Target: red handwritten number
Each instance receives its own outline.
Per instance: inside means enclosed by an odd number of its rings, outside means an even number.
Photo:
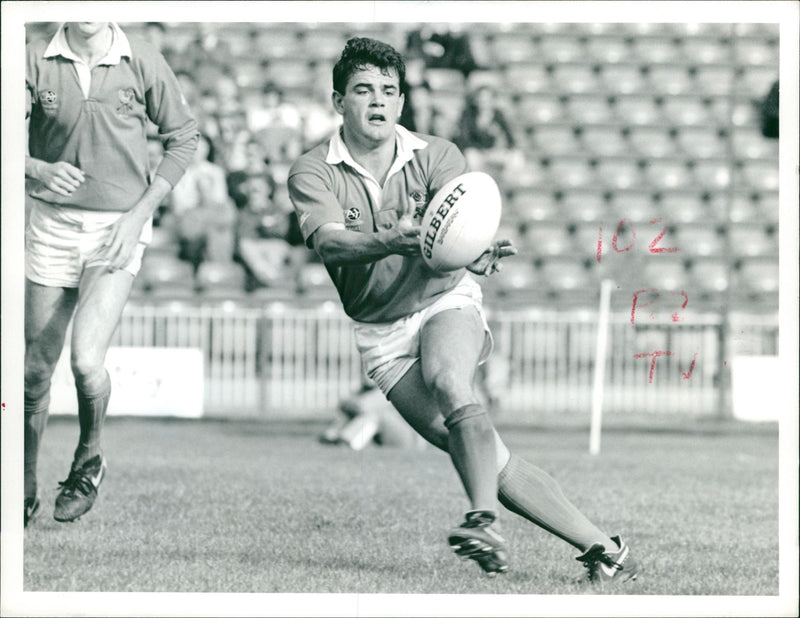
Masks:
[[[635,316],[637,308],[639,301],[639,295],[643,293],[648,292],[654,293],[656,298],[660,296],[656,289],[641,289],[633,294],[633,299],[631,313],[631,324],[633,325],[635,322]],[[648,306],[652,303],[647,301],[647,303],[638,306],[641,307]],[[651,310],[650,314],[650,318],[654,319],[655,315]]]
[[[684,297],[684,302],[681,307],[680,311],[684,310],[688,304],[688,296],[684,291],[679,292]],[[679,315],[679,311],[672,314],[672,321],[675,322],[681,321],[683,319]]]
[[[622,231],[625,226],[627,219],[622,219],[619,223],[615,234],[612,239],[612,246],[615,251],[619,253],[628,252],[634,246],[636,238],[635,230],[631,226],[631,233],[632,239],[630,244],[626,247],[621,250],[618,246],[618,239],[619,235]]]
[[[661,231],[653,240],[649,245],[649,251],[652,253],[674,253],[678,251],[678,248],[674,247],[657,247],[657,244],[662,240],[665,235],[667,230],[666,224]],[[661,222],[663,218],[657,218],[650,221],[650,224],[655,224]]]
[[[599,228],[599,232],[597,246],[596,258],[598,263],[602,262],[601,261],[602,251],[602,242],[603,230],[602,225]]]

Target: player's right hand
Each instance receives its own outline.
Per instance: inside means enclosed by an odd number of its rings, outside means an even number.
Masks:
[[[393,240],[394,252],[401,255],[413,256],[421,254],[421,248],[419,239],[421,231],[421,226],[413,220],[413,214],[406,213],[398,219],[398,223],[395,229],[396,235]]]
[[[82,171],[69,163],[62,161],[51,163],[46,163],[40,167],[38,175],[38,180],[48,189],[59,195],[66,197],[70,196],[85,181],[85,177]]]

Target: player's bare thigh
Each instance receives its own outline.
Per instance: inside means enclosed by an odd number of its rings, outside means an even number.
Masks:
[[[25,290],[25,319],[24,323],[25,345],[25,369],[26,381],[48,380],[60,356],[66,332],[78,299],[78,290],[74,288],[53,287],[42,285],[26,279]]]
[[[486,332],[478,310],[472,306],[466,306],[461,308],[445,310],[431,317],[423,326],[420,339],[421,370],[426,383],[433,391],[442,409],[448,414],[461,407],[479,402],[473,386],[477,368],[486,338]]]

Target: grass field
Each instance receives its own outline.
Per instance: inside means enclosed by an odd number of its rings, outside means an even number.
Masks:
[[[373,447],[361,452],[317,444],[312,425],[109,418],[105,436],[109,471],[94,509],[76,524],[59,524],[51,518],[57,482],[65,477],[78,427],[75,418],[53,417],[45,435],[40,464],[40,487],[44,508],[24,537],[24,588],[28,591],[457,593],[580,594],[597,592],[570,583],[582,570],[573,548],[504,510],[503,530],[512,547],[511,573],[493,580],[483,577],[475,564],[454,558],[444,539],[448,527],[458,522],[467,504],[447,457],[431,448],[417,451]],[[699,431],[611,429],[603,435],[603,453],[598,459],[587,455],[587,432],[568,428],[500,429],[512,449],[541,466],[559,480],[568,496],[604,529],[627,539],[646,568],[640,580],[608,592],[643,595],[778,595],[778,438],[776,429],[748,430],[728,424]]]

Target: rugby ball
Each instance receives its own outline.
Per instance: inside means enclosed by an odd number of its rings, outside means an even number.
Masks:
[[[433,196],[426,209],[421,222],[420,242],[423,259],[431,269],[438,271],[451,271],[467,266],[476,260],[492,243],[499,226],[501,215],[501,193],[493,178],[484,172],[469,172],[450,180]]]

